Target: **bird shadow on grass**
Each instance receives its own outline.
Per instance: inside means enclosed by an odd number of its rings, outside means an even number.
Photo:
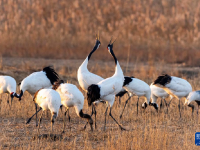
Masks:
[[[33,140],[38,140],[36,139],[43,140],[49,140],[56,141],[64,139],[63,138],[62,134],[40,134],[42,135],[37,135],[33,136]]]

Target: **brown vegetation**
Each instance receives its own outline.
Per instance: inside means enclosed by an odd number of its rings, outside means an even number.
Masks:
[[[70,58],[84,58],[87,53],[91,50],[94,44],[95,34],[100,30],[102,45],[101,50],[105,52],[106,47],[111,36],[119,37],[114,47],[117,55],[121,59],[126,60],[129,52],[130,61],[159,61],[163,60],[170,63],[184,63],[188,65],[199,65],[199,58],[200,54],[199,49],[200,31],[200,4],[199,0],[128,0],[95,0],[45,0],[0,0],[0,51],[3,56],[26,57],[62,58],[72,59]],[[98,51],[99,59],[105,59],[110,58],[106,53],[102,53]]]
[[[114,46],[114,51],[126,76],[134,76],[145,81],[149,84],[160,74],[165,73],[187,79],[191,84],[194,90],[200,90],[200,75],[198,67],[185,67],[185,65],[195,66],[199,66],[200,50],[199,52],[200,28],[200,4],[199,0],[85,0],[0,0],[0,74],[13,76],[18,83],[25,77],[34,71],[40,70],[45,66],[53,65],[55,69],[63,80],[76,85],[80,88],[77,81],[77,70],[83,60],[93,47],[95,40],[95,34],[100,30],[101,41],[102,45],[94,54],[89,64],[89,69],[93,72],[105,78],[111,76],[114,71],[114,63],[111,56],[106,51],[106,47],[112,35],[118,38]],[[112,119],[108,118],[107,129],[103,131],[105,106],[101,103],[97,108],[97,129],[91,132],[89,128],[84,131],[80,131],[86,122],[78,117],[73,108],[70,109],[71,123],[67,123],[68,127],[63,135],[60,135],[63,121],[62,118],[63,113],[59,112],[58,118],[55,122],[54,133],[59,135],[56,141],[49,139],[33,139],[37,132],[34,119],[29,126],[25,124],[27,118],[31,116],[35,111],[31,96],[26,91],[21,102],[14,99],[11,109],[7,103],[5,93],[0,99],[0,149],[117,149],[196,149],[194,138],[195,132],[199,131],[199,122],[196,112],[193,118],[191,116],[191,111],[187,106],[181,105],[182,113],[182,119],[179,118],[177,100],[173,99],[169,109],[169,114],[166,114],[166,107],[157,114],[152,107],[148,107],[145,112],[140,108],[138,117],[136,114],[136,97],[132,98],[126,109],[122,120],[119,119],[119,114],[122,110],[126,97],[122,98],[122,105],[119,105],[117,100],[115,101],[112,112],[116,119],[129,131],[121,131],[115,124]],[[50,115],[47,113],[41,124],[41,134],[49,133],[50,125]],[[85,102],[84,111],[89,114],[91,110]],[[140,107],[144,99],[141,98],[139,102]],[[181,66],[176,64],[181,62]]]

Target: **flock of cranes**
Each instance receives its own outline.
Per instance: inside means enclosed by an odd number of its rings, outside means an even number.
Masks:
[[[101,45],[99,36],[97,36],[95,46],[80,66],[77,73],[78,82],[80,86],[87,94],[87,98],[88,106],[92,106],[92,113],[91,115],[83,113],[84,97],[80,90],[75,85],[68,83],[64,83],[64,81],[60,80],[59,76],[52,67],[46,67],[41,71],[32,73],[21,81],[20,86],[20,94],[15,93],[17,85],[15,79],[9,76],[0,76],[0,94],[5,93],[10,94],[11,100],[11,106],[14,97],[18,98],[20,101],[25,91],[29,92],[32,96],[35,107],[36,113],[28,119],[27,124],[29,123],[34,116],[36,116],[36,126],[38,126],[38,133],[39,135],[39,130],[42,119],[43,111],[50,110],[51,114],[51,132],[53,132],[53,125],[55,120],[58,115],[60,109],[65,109],[65,112],[63,116],[63,133],[66,126],[65,122],[67,113],[70,122],[69,108],[73,106],[78,116],[87,120],[87,122],[84,128],[85,129],[88,123],[93,131],[93,122],[92,115],[95,114],[95,129],[96,127],[96,107],[99,102],[106,102],[105,121],[104,129],[106,127],[106,120],[108,109],[110,107],[109,115],[119,127],[121,130],[125,130],[112,115],[112,107],[115,101],[115,97],[119,97],[119,101],[123,95],[128,94],[128,98],[125,103],[123,110],[120,116],[122,119],[122,115],[127,104],[131,97],[135,95],[138,97],[137,104],[137,115],[138,113],[138,102],[140,97],[145,97],[145,102],[141,105],[144,110],[148,105],[154,107],[157,112],[158,110],[157,99],[161,97],[161,102],[160,107],[162,107],[162,101],[163,99],[167,107],[167,111],[173,97],[179,100],[179,105],[178,105],[180,116],[181,118],[180,99],[185,97],[185,104],[192,108],[192,115],[194,110],[194,105],[191,104],[192,101],[196,101],[199,109],[200,101],[200,91],[192,91],[190,83],[183,79],[165,74],[158,77],[150,86],[142,80],[132,77],[124,76],[123,72],[113,50],[113,46],[112,37],[107,47],[108,52],[112,55],[115,63],[115,71],[113,76],[105,79],[89,71],[87,67],[89,61],[92,55]],[[37,113],[42,110],[38,125]],[[167,105],[166,98],[170,96],[170,101]]]

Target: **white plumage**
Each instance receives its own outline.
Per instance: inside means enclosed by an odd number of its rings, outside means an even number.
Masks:
[[[63,83],[65,84],[62,84],[58,87],[56,91],[60,94],[61,98],[61,102],[63,106],[65,106],[68,110],[70,107],[74,107],[77,115],[79,116],[79,112],[83,109],[84,101],[84,97],[82,93],[80,91],[75,85],[67,83]]]
[[[31,74],[22,80],[20,87],[20,92],[21,90],[20,96],[22,96],[25,91],[27,91],[32,95],[34,95],[39,89],[44,88],[49,88],[52,84],[53,86],[53,83],[59,79],[59,77],[57,73],[56,74],[55,70],[50,67],[46,67],[41,71],[35,72]]]
[[[43,111],[48,110],[50,110],[52,118],[51,116],[51,133],[53,130],[53,125],[54,121],[58,115],[61,104],[61,98],[59,94],[59,93],[52,89],[42,89],[37,92],[36,93],[34,97],[34,102],[37,103],[42,110],[42,112],[41,116],[39,120],[38,133],[39,135],[39,130],[42,117],[43,113]]]
[[[86,58],[79,68],[78,69],[77,77],[78,79],[79,84],[84,91],[85,89],[86,93],[88,88],[91,84],[95,84],[103,80],[103,78],[97,75],[90,72],[87,67],[88,63],[89,60],[91,56],[99,47],[101,43],[100,42],[98,38],[97,37],[96,43],[93,49],[90,53]]]
[[[82,93],[80,91],[75,85],[67,83],[63,83],[63,82],[61,79],[58,83],[57,81],[53,87],[59,93],[61,97],[61,102],[63,106],[67,108],[67,111],[65,112],[65,116],[68,110],[69,113],[69,110],[70,107],[74,107],[77,115],[82,118],[83,118],[87,119],[91,127],[91,130],[93,130],[92,126],[93,122],[92,118],[88,114],[84,114],[82,110],[83,109],[84,101],[84,97]],[[64,133],[65,125],[65,120],[64,122],[63,131]],[[69,114],[68,112],[68,116]]]
[[[47,77],[45,72],[43,71],[38,71],[40,72],[35,72],[31,74],[22,80],[21,84],[20,85],[20,91],[22,91],[24,93],[26,91],[30,93],[32,95],[34,95],[39,89],[49,87],[52,85],[50,81]]]
[[[16,93],[16,82],[14,78],[9,76],[0,76],[0,94],[7,93],[8,97],[7,103],[8,102],[9,104],[9,94],[11,98],[11,103],[12,105],[12,101],[14,97],[18,97],[18,95]]]
[[[187,105],[187,106],[192,108],[192,115],[194,111],[194,105],[191,104],[191,102],[195,101],[196,102],[198,106],[197,113],[198,114],[199,107],[200,103],[200,90],[196,91],[194,91],[190,92],[186,100],[185,101],[185,105]]]
[[[99,82],[98,85],[100,88],[100,98],[103,99],[107,96],[110,95],[115,95],[121,91],[123,84],[124,78],[123,73],[120,66],[118,62],[117,63],[115,69],[115,74],[111,77],[105,79]]]
[[[161,98],[161,102],[160,107],[162,107],[162,99],[164,100],[167,107],[167,111],[168,113],[168,108],[170,104],[173,97],[173,96],[168,94],[165,90],[157,86],[153,85],[153,82],[150,86],[151,90],[151,96],[152,102],[151,100],[152,105],[153,105],[158,108],[157,101],[158,98]],[[170,97],[170,101],[169,104],[167,104],[165,99],[168,97]]]
[[[140,97],[144,96],[145,100],[145,101],[142,105],[143,108],[145,109],[149,104],[151,95],[151,91],[149,85],[145,82],[139,79],[132,77],[124,77],[124,82],[123,87],[129,94],[129,98],[126,100],[124,108],[120,116],[121,119],[124,110],[128,101],[131,97],[135,95],[138,96],[137,107],[137,115],[138,113],[138,102]]]
[[[58,115],[59,110],[61,105],[61,98],[59,94],[59,93],[52,89],[42,89],[38,91],[38,92],[34,98],[35,103],[36,103],[41,107],[43,111],[49,109],[51,112],[52,115],[54,113]]]
[[[157,86],[153,85],[153,82],[150,86],[151,90],[151,95],[153,95],[157,97],[157,98],[161,97],[160,98],[164,99],[170,96],[169,95],[164,89],[163,89]],[[153,104],[155,102],[156,104],[157,99],[152,99]]]
[[[191,91],[192,91],[192,87],[189,82],[181,78],[175,77],[176,76],[162,75],[164,76],[159,76],[154,82],[153,84],[162,88],[169,94],[178,99],[179,99],[179,106],[178,104],[180,116],[181,118],[180,105],[180,100],[183,96],[186,100],[186,98]]]
[[[119,124],[114,118],[111,113],[112,107],[115,100],[115,95],[121,91],[123,84],[124,80],[124,76],[121,68],[118,61],[117,60],[112,49],[113,47],[113,42],[111,45],[111,40],[107,48],[109,52],[113,57],[115,62],[115,72],[113,76],[103,80],[96,84],[92,84],[92,85],[88,87],[87,98],[89,107],[93,102],[103,100],[107,102],[107,106],[105,114],[105,124],[106,122],[106,117],[108,106],[109,104],[110,106],[110,112],[109,114],[113,119],[119,126],[122,130],[123,128]],[[105,98],[108,96],[113,96],[113,98],[108,100]]]
[[[103,79],[103,78],[95,74],[90,72],[87,67],[88,66],[88,62],[90,59],[93,53],[99,48],[101,43],[100,42],[99,37],[97,37],[96,43],[93,49],[78,69],[77,77],[78,79],[79,84],[83,90],[87,92],[89,86],[93,84],[96,84],[105,79]],[[104,100],[113,102],[113,99],[115,99],[115,95],[109,95],[104,97]],[[94,112],[95,115],[95,129],[96,127],[96,112],[95,108],[96,107],[92,108],[92,113],[91,117],[92,116]],[[97,102],[93,102],[97,104],[99,103]]]
[[[21,96],[22,98],[24,92],[27,91],[33,96],[37,91],[43,88],[50,88],[53,84],[53,83],[59,79],[59,77],[58,75],[53,68],[49,67],[47,67],[43,68],[43,71],[41,71],[35,72],[31,74],[22,80],[20,87],[20,93],[19,97],[21,100]],[[37,113],[36,115],[36,127],[37,125]],[[37,106],[35,103],[36,113],[37,111]]]
[[[193,101],[200,101],[200,90],[196,91],[194,91],[190,92],[185,102],[185,104],[189,104]]]

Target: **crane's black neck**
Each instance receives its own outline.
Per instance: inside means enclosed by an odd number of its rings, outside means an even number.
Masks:
[[[20,98],[18,99],[21,100],[21,98],[23,95],[23,91],[21,89],[20,95],[17,95],[15,92],[14,97]]]
[[[88,62],[90,58],[94,51],[96,51],[98,47],[98,44],[96,43],[93,49],[88,56]]]
[[[87,114],[84,114],[82,110],[82,108],[79,113],[80,117],[82,118],[91,119],[91,116]]]
[[[112,49],[113,48],[110,48],[110,52],[114,59],[115,63],[116,66],[117,64],[117,59]]]
[[[23,91],[21,90],[19,97],[20,99],[23,95]]]

